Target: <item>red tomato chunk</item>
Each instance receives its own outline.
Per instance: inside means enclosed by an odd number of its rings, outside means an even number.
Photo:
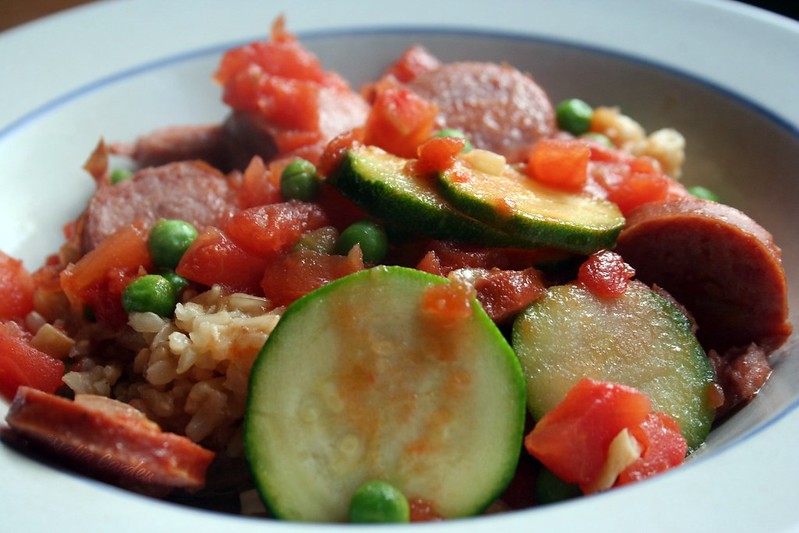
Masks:
[[[627,429],[643,447],[642,456],[625,470],[624,483],[640,479],[681,463],[685,455],[686,443],[675,423],[665,414],[650,412],[650,399],[641,392],[626,386],[584,378],[572,387],[562,402],[541,418],[525,439],[525,448],[564,482],[576,484],[586,493],[594,492],[595,483],[607,460],[609,445],[622,430]]]
[[[0,251],[0,320],[20,320],[33,309],[34,282],[32,276],[25,268],[22,262]]]
[[[621,472],[616,483],[618,485],[622,485],[645,479],[683,463],[687,452],[687,444],[680,431],[679,427],[673,419],[664,413],[650,413],[645,421],[638,426],[630,429],[631,434],[643,447],[642,455],[638,460]]]
[[[104,240],[94,249],[85,255],[77,262],[68,266],[60,275],[62,289],[67,297],[76,309],[88,304],[98,320],[107,321],[115,325],[125,324],[126,316],[120,300],[126,284],[152,266],[147,243],[147,233],[133,224],[122,228]]]
[[[466,143],[465,139],[452,137],[436,137],[428,140],[421,144],[417,149],[418,155],[418,160],[416,164],[415,171],[420,174],[435,172],[440,172],[448,169],[455,163],[457,155],[462,151]]]
[[[261,281],[261,287],[265,296],[276,305],[287,305],[304,295],[337,279],[364,269],[363,259],[360,253],[360,248],[356,247],[355,252],[351,252],[346,256],[330,255],[310,250],[300,250],[283,255],[272,261],[265,267]]]
[[[426,290],[421,303],[422,311],[432,317],[440,327],[449,327],[471,316],[472,311],[471,302],[475,294],[473,287],[465,283],[457,282],[452,282],[445,284],[432,286]]]
[[[327,225],[327,219],[321,208],[314,204],[297,201],[289,201],[250,208],[236,213],[225,227],[226,233],[235,243],[253,255],[268,258],[290,247],[305,232]]]
[[[417,156],[417,147],[430,137],[438,110],[436,106],[407,89],[391,87],[380,90],[367,119],[365,130],[364,144],[375,145],[389,152],[402,157],[413,158]]]
[[[194,282],[208,286],[217,284],[235,292],[246,292],[252,294],[260,294],[260,283],[267,261],[249,253],[233,241],[219,229],[211,227],[200,234],[185,253],[176,269],[178,274]]]
[[[438,59],[421,46],[415,45],[405,50],[401,56],[390,66],[386,73],[386,76],[392,76],[398,81],[402,83],[408,83],[414,80],[418,76],[427,72],[433,71],[441,65]]]
[[[581,191],[587,180],[587,170],[591,152],[590,147],[582,141],[571,139],[543,139],[534,145],[528,159],[527,174],[543,184],[570,191]]]
[[[606,250],[591,255],[580,267],[578,273],[578,280],[591,292],[596,296],[609,298],[623,295],[631,278],[635,275],[635,270],[625,262],[619,254]]]
[[[38,350],[30,345],[30,335],[23,331],[17,324],[9,322],[4,323],[0,322],[0,395],[9,400],[13,397],[20,386],[25,386],[51,393],[55,392],[61,384],[61,380],[65,367],[64,363]]]

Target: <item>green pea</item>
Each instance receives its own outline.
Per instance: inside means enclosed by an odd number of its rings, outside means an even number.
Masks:
[[[536,478],[535,489],[536,501],[541,504],[553,503],[573,498],[581,495],[582,493],[577,485],[566,483],[549,470],[542,466]]]
[[[172,285],[176,295],[178,298],[182,292],[190,283],[190,281],[184,277],[171,270],[163,269],[157,273],[162,276],[168,280]]]
[[[288,164],[282,172],[280,178],[281,194],[284,200],[294,199],[304,201],[310,201],[314,199],[318,193],[321,181],[316,171],[316,167],[308,161],[303,159],[297,159]]]
[[[410,521],[410,508],[408,500],[399,489],[386,482],[378,480],[372,480],[361,485],[353,495],[349,509],[349,522],[354,523],[405,523]]]
[[[473,147],[463,131],[458,129],[446,128],[437,132],[433,137],[448,137],[461,138],[466,140],[466,144],[462,150],[463,153],[471,151]]]
[[[122,305],[127,313],[140,312],[152,312],[163,317],[168,317],[172,315],[177,302],[176,292],[171,282],[163,276],[154,274],[148,274],[133,281],[124,290],[122,296]]]
[[[700,186],[692,186],[686,190],[692,195],[699,198],[709,200],[716,202],[720,202],[720,199],[718,195],[712,191],[704,187]]]
[[[580,135],[589,131],[591,123],[591,118],[593,114],[593,110],[591,106],[580,99],[573,98],[562,101],[557,105],[555,110],[558,127],[562,130],[576,135]]]
[[[114,185],[131,178],[134,173],[128,169],[118,168],[112,171],[109,178],[111,184]]]
[[[148,248],[153,262],[160,268],[173,269],[177,266],[185,252],[198,236],[197,230],[187,221],[173,219],[160,219],[151,230],[148,239]]]
[[[373,264],[379,264],[385,257],[388,250],[388,241],[386,233],[379,225],[369,221],[361,221],[353,224],[344,229],[338,239],[336,246],[336,252],[342,255],[346,255],[356,244],[360,245],[364,261]]]

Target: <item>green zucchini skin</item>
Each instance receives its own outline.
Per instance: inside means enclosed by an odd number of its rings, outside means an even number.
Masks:
[[[431,502],[447,518],[475,515],[483,511],[501,494],[515,472],[523,436],[526,407],[523,375],[514,351],[475,299],[471,301],[471,315],[449,328],[442,328],[419,311],[426,290],[448,282],[443,278],[408,268],[380,266],[341,278],[305,296],[289,306],[253,365],[245,417],[245,450],[256,485],[267,507],[279,518],[302,521],[345,522],[350,497],[363,482],[379,478],[399,488],[404,494]]]
[[[409,160],[393,155],[373,146],[360,146],[347,151],[341,163],[330,178],[332,184],[357,205],[371,215],[381,219],[390,226],[407,229],[434,238],[489,246],[535,248],[541,246],[538,242],[504,232],[481,222],[455,209],[439,193],[434,180],[427,180],[410,174],[404,169]]]
[[[619,383],[639,389],[651,398],[653,410],[666,412],[678,423],[691,451],[696,449],[706,439],[715,415],[715,410],[707,405],[708,389],[715,385],[715,375],[710,362],[692,331],[690,322],[676,306],[641,283],[634,280],[623,295],[616,298],[598,298],[578,283],[555,286],[518,316],[513,326],[512,343],[523,367],[527,384],[527,407],[535,419],[539,419],[561,401],[571,387],[583,377]]]
[[[542,246],[549,246],[577,253],[589,254],[599,250],[612,248],[626,221],[617,206],[611,202],[587,196],[554,189],[540,184],[507,165],[502,175],[489,174],[459,163],[452,168],[438,175],[439,190],[444,198],[460,211],[504,232],[535,242]]]

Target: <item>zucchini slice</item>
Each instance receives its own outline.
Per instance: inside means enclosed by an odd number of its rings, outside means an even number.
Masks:
[[[538,247],[537,243],[513,236],[482,223],[454,209],[437,191],[435,180],[427,180],[413,175],[405,169],[410,160],[390,154],[375,146],[360,146],[347,151],[337,170],[331,177],[332,184],[365,211],[394,227],[405,228],[434,238],[501,247]]]
[[[688,320],[676,306],[641,283],[634,280],[622,296],[615,298],[598,298],[579,284],[555,286],[518,316],[513,326],[512,343],[523,367],[527,384],[527,400],[529,411],[538,420],[561,401],[572,386],[583,377],[613,382],[633,387],[647,394],[651,398],[653,410],[668,413],[678,423],[691,451],[695,449],[707,438],[715,411],[707,405],[708,388],[715,383],[715,376],[708,358],[693,334]]]
[[[338,522],[346,520],[350,499],[358,487],[368,480],[380,479],[400,489],[409,498],[421,498],[433,505],[446,518],[481,513],[502,491],[513,476],[521,448],[525,413],[524,379],[514,351],[474,298],[467,299],[464,316],[447,326],[423,303],[430,288],[450,283],[443,278],[407,268],[380,266],[344,277],[296,301],[286,311],[253,365],[245,421],[245,449],[254,478],[263,500],[276,516],[289,520]]]
[[[524,240],[536,242],[541,246],[550,246],[569,251],[588,254],[604,248],[612,248],[624,224],[625,220],[615,203],[585,195],[572,193],[544,186],[507,165],[501,175],[490,174],[472,167],[465,162],[460,162],[438,176],[441,193],[456,209],[485,223]]]

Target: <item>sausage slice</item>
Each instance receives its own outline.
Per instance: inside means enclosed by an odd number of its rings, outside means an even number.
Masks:
[[[203,124],[201,125],[188,125],[170,126],[157,129],[145,135],[138,137],[133,145],[118,143],[112,146],[113,153],[130,157],[141,167],[159,166],[174,162],[182,161],[201,160],[206,162],[215,168],[227,169],[229,165],[224,130],[220,124]]]
[[[423,98],[435,103],[440,108],[437,127],[461,129],[475,146],[502,154],[511,162],[518,162],[525,159],[530,146],[540,139],[552,135],[556,130],[554,110],[546,94],[531,77],[510,66],[491,63],[473,62],[461,62],[447,64],[435,70],[419,75],[407,86]]]
[[[178,162],[156,167],[145,168],[139,171],[130,179],[113,185],[102,185],[92,197],[83,216],[83,251],[87,252],[95,248],[99,243],[122,227],[138,222],[147,230],[161,218],[182,219],[199,228],[209,225],[216,225],[236,209],[232,194],[224,175],[203,162]]]
[[[659,285],[686,307],[698,324],[697,336],[705,348],[723,352],[729,348],[755,343],[768,351],[775,349],[786,341],[792,330],[788,317],[787,289],[780,251],[767,231],[742,212],[729,206],[692,197],[682,197],[661,203],[645,204],[629,214],[625,228],[620,235],[616,249],[635,270],[638,278],[646,283]]]
[[[13,434],[24,439],[53,458],[90,473],[103,480],[127,488],[150,494],[162,495],[177,487],[195,492],[204,486],[207,469],[214,458],[214,453],[192,442],[186,437],[160,431],[160,427],[131,406],[108,398],[92,395],[77,395],[74,401],[26,387],[20,387],[10,407],[6,420]]]

